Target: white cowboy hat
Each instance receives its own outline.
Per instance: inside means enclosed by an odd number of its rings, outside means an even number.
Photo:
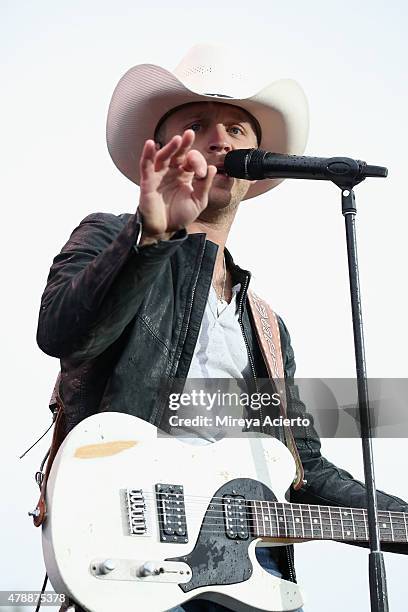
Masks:
[[[254,73],[254,67],[245,70],[233,51],[216,45],[200,44],[191,49],[173,72],[153,64],[142,64],[130,68],[120,80],[115,89],[110,103],[107,120],[107,143],[109,152],[115,164],[122,173],[137,185],[140,181],[139,162],[145,141],[154,137],[155,130],[161,118],[172,109],[190,102],[214,101],[239,106],[255,117],[261,128],[260,148],[277,153],[301,155],[305,149],[308,132],[308,106],[303,90],[296,81],[289,79],[276,80],[265,87],[259,89],[259,78],[265,76]],[[282,179],[258,181],[250,186],[245,199],[257,196],[276,186]]]

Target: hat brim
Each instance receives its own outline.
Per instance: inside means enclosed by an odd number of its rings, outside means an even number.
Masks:
[[[192,91],[172,73],[162,67],[150,64],[141,64],[128,70],[116,86],[109,107],[106,132],[108,149],[114,163],[123,174],[136,184],[140,184],[139,160],[146,140],[152,138],[159,120],[172,109],[185,103],[214,101],[238,106],[252,114],[258,120],[262,133],[262,137],[259,148],[277,153],[299,155],[303,153],[306,145],[309,125],[307,100],[302,89],[295,80],[283,79],[273,82],[250,97],[241,98],[219,97],[216,93],[205,95]],[[268,191],[280,183],[282,179],[265,179],[251,185],[244,199],[252,198]]]

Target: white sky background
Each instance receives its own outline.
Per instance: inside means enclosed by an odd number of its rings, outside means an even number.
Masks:
[[[311,129],[306,155],[347,155],[390,167],[388,180],[371,179],[356,188],[358,236],[368,374],[373,377],[407,377],[406,278],[406,184],[407,101],[406,56],[407,6],[401,1],[284,3],[272,1],[246,2],[104,2],[75,0],[68,3],[43,2],[0,2],[1,41],[3,61],[0,164],[5,173],[1,182],[2,210],[2,272],[3,424],[1,469],[3,500],[0,507],[1,551],[0,589],[40,589],[44,573],[39,533],[25,514],[34,507],[39,494],[32,478],[48,446],[44,440],[21,462],[17,458],[49,425],[48,401],[59,363],[36,348],[35,337],[38,306],[51,262],[79,221],[92,211],[118,212],[135,211],[139,190],[116,170],[105,147],[105,120],[110,97],[119,78],[132,65],[147,62],[173,68],[191,45],[204,40],[237,45],[265,65],[265,84],[277,78],[293,77],[303,85],[310,103]],[[298,376],[337,377],[353,376],[355,372],[343,220],[338,189],[328,183],[289,181],[256,200],[244,201],[228,243],[237,263],[254,271],[254,284],[284,318],[290,330],[298,364]],[[298,578],[310,598],[304,612],[368,611],[367,552],[350,546],[325,542],[296,546]],[[406,440],[375,441],[377,487],[408,499]],[[408,557],[386,554],[390,609],[401,610],[408,597]],[[360,444],[355,440],[324,441],[324,454],[359,478],[363,478]]]

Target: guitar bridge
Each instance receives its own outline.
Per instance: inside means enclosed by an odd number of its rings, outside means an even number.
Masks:
[[[147,533],[146,514],[146,505],[142,489],[126,489],[126,500],[129,531],[130,535],[144,535]]]

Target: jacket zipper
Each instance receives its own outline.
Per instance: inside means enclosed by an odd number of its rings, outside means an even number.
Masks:
[[[198,271],[195,278],[190,300],[189,307],[187,322],[184,336],[183,341],[183,346],[187,336],[190,323],[193,304],[196,289],[198,281],[200,275],[201,265],[206,245],[206,241],[204,239],[200,255],[200,263]],[[177,366],[178,369],[178,363]],[[174,376],[171,377],[174,378]]]
[[[184,345],[185,340],[187,336],[190,322],[193,305],[194,297],[200,273],[201,265],[205,249],[205,239],[201,248],[200,257],[200,264],[197,273],[195,277],[190,300],[189,305],[188,315],[187,322],[183,339],[182,344]],[[173,387],[173,383],[176,375],[179,363],[179,359],[175,368],[175,374],[171,373],[169,374],[169,378],[168,393],[170,393]],[[163,402],[164,406],[164,411],[166,404],[167,400],[165,396]],[[161,421],[163,414],[163,410],[160,408],[161,415],[159,420]],[[172,367],[172,371],[174,372],[174,368],[175,364],[173,362]],[[157,415],[160,411],[157,411],[155,417],[157,421]]]

